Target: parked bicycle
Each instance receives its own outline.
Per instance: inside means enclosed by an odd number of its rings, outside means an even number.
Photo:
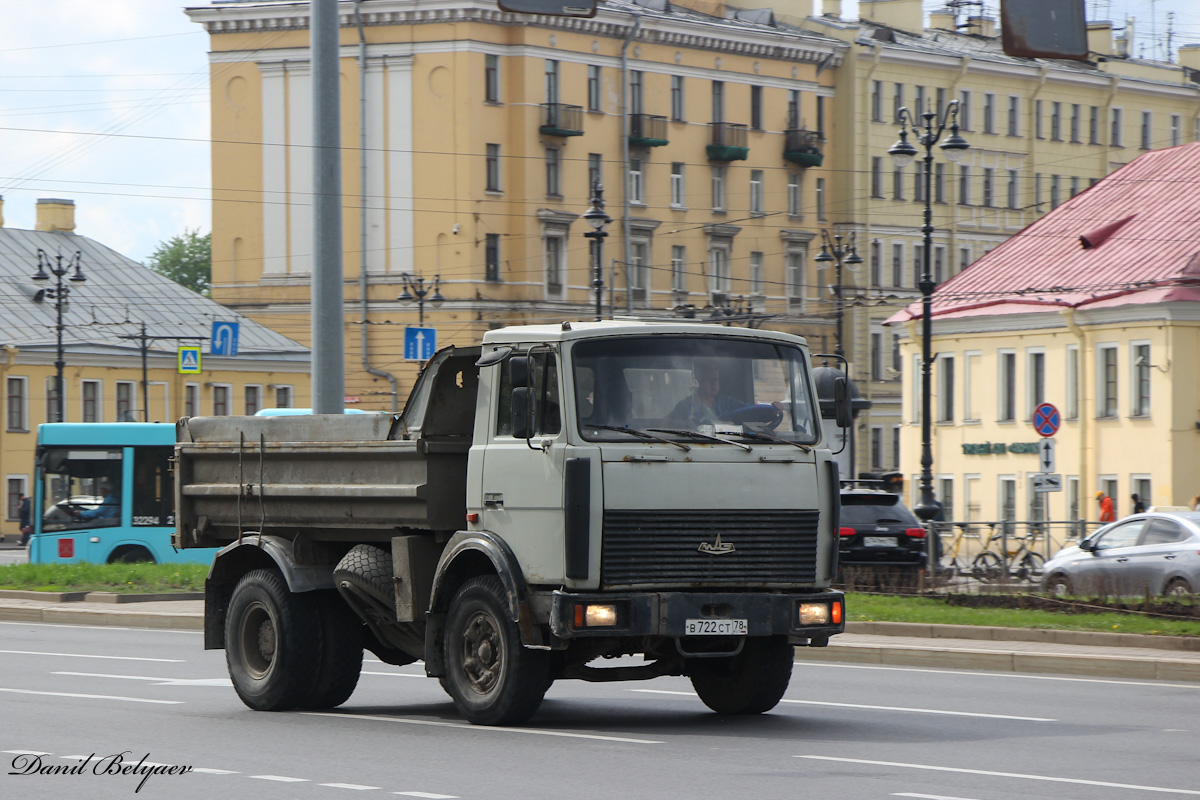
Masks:
[[[1038,530],[1032,529],[1022,536],[1006,532],[1002,528],[998,533],[996,524],[990,524],[988,533],[983,543],[983,551],[973,559],[971,573],[977,579],[984,582],[1002,581],[1012,576],[1023,581],[1040,579],[1044,571],[1045,558],[1031,547],[1037,541]],[[994,544],[1000,552],[992,550]]]

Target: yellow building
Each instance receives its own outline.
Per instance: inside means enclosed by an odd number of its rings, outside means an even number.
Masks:
[[[934,234],[930,259],[934,281],[944,282],[1009,237],[1145,151],[1196,141],[1200,133],[1200,87],[1190,77],[1200,65],[1200,48],[1184,46],[1175,65],[1131,57],[1132,23],[1115,39],[1112,22],[1089,23],[1089,62],[1018,58],[1004,55],[994,19],[956,17],[946,10],[925,16],[921,0],[859,0],[860,21],[840,20],[840,3],[824,0],[826,16],[810,18],[805,27],[844,41],[850,49],[836,73],[836,96],[830,137],[837,142],[829,216],[843,233],[855,232],[866,265],[848,276],[861,303],[855,310],[847,350],[852,354],[859,390],[874,403],[860,418],[860,469],[914,471],[920,451],[900,447],[908,437],[910,421],[901,416],[900,382],[912,365],[900,358],[897,333],[881,324],[897,307],[917,296],[923,258],[921,160],[902,170],[895,169],[887,151],[897,139],[900,108],[940,110],[957,100],[961,133],[971,145],[964,159],[955,165],[935,147],[932,197]],[[795,15],[812,14],[812,0],[789,0]]]
[[[1041,519],[1043,497],[1050,520],[1098,519],[1097,491],[1113,497],[1118,517],[1132,512],[1133,493],[1150,507],[1191,505],[1200,488],[1200,260],[1195,228],[1200,221],[1200,198],[1178,188],[1200,179],[1200,142],[1145,154],[1016,235],[939,288],[934,297],[933,461],[934,487],[953,521],[983,521]],[[889,320],[904,333],[904,452],[920,453],[920,381],[915,366],[920,357],[920,304],[915,304]],[[1052,464],[1040,464],[1033,412],[1044,401],[1057,407],[1062,425],[1054,436]],[[1033,484],[1045,469],[1061,478],[1062,492],[1035,493]],[[916,468],[908,465],[910,497],[916,498]]]
[[[20,496],[31,492],[37,425],[57,419],[56,385],[58,341],[58,286],[67,291],[61,298],[65,422],[161,421],[168,424],[183,416],[251,413],[266,407],[309,405],[309,349],[155,273],[90,238],[74,233],[74,201],[63,199],[38,200],[36,231],[5,228],[0,214],[0,278],[8,286],[2,300],[0,379],[5,389],[5,424],[0,430],[0,463],[5,481],[5,512],[0,534],[11,540],[19,532],[17,509]],[[211,356],[212,323],[239,323],[237,356]],[[177,347],[201,346],[200,374],[179,373]]]
[[[846,44],[790,25],[767,10],[744,11],[706,0],[605,2],[594,19],[523,16],[500,12],[493,0],[464,0],[431,6],[406,0],[341,3],[341,95],[347,393],[385,411],[402,404],[416,370],[403,351],[404,329],[419,322],[438,328],[440,343],[474,343],[489,327],[594,317],[593,269],[583,220],[593,180],[601,180],[612,221],[603,254],[604,312],[652,318],[685,314],[766,325],[807,335],[817,349],[831,348],[834,325],[826,276],[812,262],[814,236],[837,218],[830,200],[834,140],[824,135],[832,119],[833,81]],[[307,8],[288,2],[228,2],[187,10],[211,34],[214,298],[299,341],[310,337],[312,117]],[[397,301],[408,287],[425,290],[424,307]]]

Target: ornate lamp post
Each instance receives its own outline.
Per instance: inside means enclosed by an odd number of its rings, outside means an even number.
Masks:
[[[899,115],[901,126],[898,141],[888,150],[897,168],[903,169],[913,162],[920,151],[907,140],[909,127],[919,135],[917,141],[923,149],[924,223],[921,229],[924,239],[922,274],[918,287],[922,295],[922,346],[921,423],[922,429],[921,480],[921,502],[913,510],[922,521],[930,521],[938,511],[933,502],[931,429],[931,342],[932,330],[931,313],[932,295],[936,286],[931,273],[932,237],[932,179],[933,147],[939,144],[946,159],[952,163],[961,160],[969,146],[968,142],[960,136],[957,121],[959,101],[950,101],[939,120],[937,114],[931,111],[921,111],[919,121],[908,108],[901,108]],[[941,140],[948,127],[950,135]]]
[[[54,257],[49,256],[44,250],[37,249],[38,269],[31,279],[39,282],[49,280],[51,273],[55,278],[55,286],[45,291],[45,296],[54,300],[56,315],[56,333],[57,339],[55,389],[56,398],[55,421],[60,422],[65,421],[64,384],[64,370],[65,364],[63,338],[64,328],[63,315],[71,289],[63,281],[64,276],[73,271],[68,280],[75,283],[87,281],[81,270],[81,252],[77,251],[64,265],[64,256],[60,254]],[[45,271],[49,267],[50,275]]]
[[[594,275],[592,285],[596,293],[596,321],[602,320],[602,298],[603,280],[602,253],[603,241],[608,235],[605,229],[612,220],[604,210],[603,187],[598,179],[593,182],[592,189],[591,206],[582,216],[592,229],[582,235],[590,240]]]
[[[429,297],[428,303],[436,308],[442,304],[445,299],[440,292],[440,275],[435,275],[431,284],[427,284],[423,276],[406,273],[402,276],[404,289],[397,299],[403,303],[410,303],[417,300],[419,315],[419,325],[423,325],[424,310],[427,294]]]
[[[836,282],[834,289],[836,304],[836,334],[835,355],[844,356],[843,337],[844,297],[843,265],[848,265],[853,270],[865,261],[856,251],[855,232],[850,232],[846,245],[843,247],[843,237],[840,233],[832,235],[825,229],[821,229],[822,242],[821,249],[818,255],[814,257],[814,261],[820,264],[836,262]]]

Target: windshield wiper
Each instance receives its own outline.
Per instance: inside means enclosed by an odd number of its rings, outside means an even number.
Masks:
[[[636,429],[625,426],[624,427],[600,424],[589,424],[581,426],[587,428],[595,428],[630,434],[643,439],[656,441],[673,445],[687,451],[691,449],[688,445]]]
[[[752,451],[753,448],[748,445],[712,434],[701,433],[696,431],[677,429],[652,428],[648,430],[692,437],[697,437],[705,439],[724,443],[736,446],[747,451]]]
[[[807,452],[812,451],[810,446],[761,432],[755,431],[744,431],[739,435],[758,440],[763,440],[792,445]]]

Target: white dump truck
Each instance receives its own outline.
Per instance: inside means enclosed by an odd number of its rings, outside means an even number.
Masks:
[[[761,713],[775,707],[789,683],[795,646],[823,646],[844,628],[844,596],[829,589],[838,553],[839,476],[823,439],[806,342],[785,333],[693,323],[615,322],[512,327],[488,332],[481,346],[443,348],[425,365],[402,414],[191,418],[178,423],[176,454],[177,548],[220,547],[206,582],[205,648],[224,649],[235,690],[249,707],[262,710],[333,707],[346,701],[357,685],[364,647],[392,665],[422,660],[468,720],[482,724],[519,724],[534,714],[553,680],[612,681],[686,674],[707,706],[727,715]],[[839,396],[837,411],[848,421],[849,404]],[[601,660],[640,655],[608,667]]]

